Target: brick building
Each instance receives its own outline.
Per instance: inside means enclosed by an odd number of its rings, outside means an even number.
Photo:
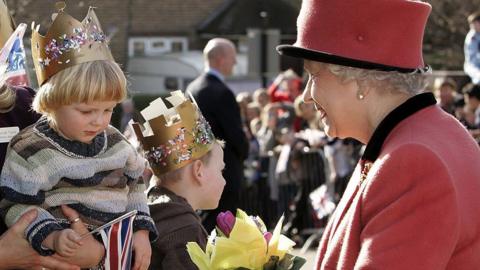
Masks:
[[[274,55],[273,47],[281,42],[292,42],[295,36],[295,20],[301,0],[79,0],[66,0],[66,11],[79,20],[83,19],[89,6],[97,7],[96,12],[101,22],[104,31],[110,39],[110,46],[115,59],[134,77],[138,77],[137,81],[152,81],[149,86],[142,84],[137,87],[144,89],[162,84],[167,88],[169,83],[168,70],[165,66],[173,67],[175,63],[183,65],[185,70],[191,69],[190,75],[179,78],[173,78],[173,87],[182,87],[203,68],[200,51],[209,38],[216,36],[226,37],[234,41],[239,49],[240,69],[236,80],[256,79],[270,72],[270,77],[281,69],[294,65],[299,68],[298,64]],[[29,25],[33,21],[41,25],[40,32],[45,32],[51,24],[51,15],[54,10],[56,0],[6,0],[16,23],[24,22]],[[270,66],[264,65],[261,71],[261,63],[253,64],[252,59],[259,61],[260,42],[268,43],[268,53],[270,53]],[[266,41],[261,39],[262,33],[272,33],[272,38],[268,37]],[[29,46],[30,28],[26,34],[25,44]],[[256,41],[250,38],[257,34]],[[180,66],[177,73],[182,73]]]

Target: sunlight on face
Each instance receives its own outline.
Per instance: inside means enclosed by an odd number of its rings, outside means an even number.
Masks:
[[[304,66],[305,70],[309,76],[303,95],[304,102],[313,104],[318,112],[325,129],[325,133],[330,137],[337,137],[341,138],[352,137],[355,132],[358,123],[355,119],[358,115],[356,110],[358,103],[356,99],[356,95],[358,88],[355,81],[346,82],[342,82],[341,79],[328,70],[327,65],[306,60]]]
[[[117,105],[117,101],[95,101],[90,103],[75,103],[68,105],[64,105],[59,108],[52,114],[56,129],[65,138],[73,141],[77,141],[85,143],[92,143],[93,138],[104,131],[108,126],[110,122],[114,107]]]
[[[214,143],[214,144],[211,150],[211,155],[207,164],[206,165],[206,169],[207,183],[205,189],[205,194],[208,194],[203,202],[202,209],[214,209],[218,207],[218,204],[226,182],[222,174],[222,172],[225,167],[223,150],[218,143]]]

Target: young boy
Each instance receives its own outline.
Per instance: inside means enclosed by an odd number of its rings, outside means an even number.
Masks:
[[[81,23],[62,11],[64,7],[59,7],[59,12],[49,32],[43,37],[34,29],[32,39],[32,52],[40,88],[33,102],[33,109],[44,116],[38,122],[22,131],[11,140],[0,179],[0,190],[4,198],[0,203],[1,213],[7,225],[11,226],[22,214],[32,208],[38,209],[38,216],[26,230],[25,234],[32,247],[42,255],[51,255],[55,252],[69,260],[77,256],[82,244],[80,236],[70,228],[70,223],[83,222],[93,229],[131,210],[138,210],[134,223],[133,245],[135,269],[147,269],[150,257],[149,233],[152,238],[156,236],[156,230],[150,216],[141,176],[145,168],[145,161],[116,129],[109,125],[113,108],[126,97],[126,78],[118,65],[113,60],[94,12],[91,8],[85,20]],[[59,207],[65,204],[76,210],[81,216],[72,220],[66,219]],[[83,267],[92,267],[96,265],[79,265]]]
[[[133,125],[138,138],[146,152],[147,157],[157,179],[157,183],[149,190],[148,197],[150,205],[150,210],[160,236],[158,240],[152,245],[152,261],[150,269],[198,269],[191,260],[186,250],[186,242],[196,242],[205,249],[208,235],[202,225],[199,217],[194,211],[199,210],[216,209],[225,184],[222,172],[225,166],[223,159],[223,142],[215,140],[209,125],[203,117],[196,104],[186,99],[180,91],[176,91],[167,99],[173,107],[168,109],[162,99],[157,99],[141,113],[147,121],[146,128],[142,133],[138,124]]]

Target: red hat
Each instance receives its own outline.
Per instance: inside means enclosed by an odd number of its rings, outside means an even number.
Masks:
[[[367,69],[374,69],[386,71],[413,72],[420,72],[429,68],[423,63],[422,44],[424,29],[431,7],[428,3],[412,0],[304,0],[297,21],[297,40],[295,44],[277,46],[277,51],[281,54],[316,61]]]

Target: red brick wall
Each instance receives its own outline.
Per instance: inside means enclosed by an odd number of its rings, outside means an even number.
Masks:
[[[110,43],[111,50],[117,62],[124,64],[127,50],[127,12],[128,0],[88,1],[78,1],[67,1],[67,8],[64,10],[78,20],[83,20],[88,10],[89,5],[97,7],[96,12],[105,33],[109,34],[115,27],[117,30]],[[45,33],[51,25],[51,15],[55,10],[55,0],[7,0],[9,8],[12,13],[17,24],[23,22],[29,26],[26,35],[28,41],[31,35],[30,26],[33,20],[36,24],[40,24],[40,32]],[[29,46],[29,44],[24,45]]]
[[[102,24],[103,30],[109,35],[113,30],[117,30],[109,44],[117,62],[124,65],[126,61],[128,46],[128,35],[135,36],[170,36],[179,35],[194,38],[196,25],[206,19],[215,8],[219,6],[224,0],[81,0],[66,1],[67,5],[65,11],[81,21],[85,16],[89,6],[97,7],[96,12]],[[29,25],[34,21],[41,26],[41,32],[46,30],[51,24],[51,15],[55,10],[55,0],[7,0],[8,5],[17,23],[23,22]],[[30,37],[30,28],[25,36]],[[131,23],[129,32],[129,20]]]
[[[159,1],[145,0],[134,0],[132,3],[132,35],[154,35],[159,32],[165,35],[179,35],[192,34],[197,26],[211,14],[225,0],[163,0]]]

